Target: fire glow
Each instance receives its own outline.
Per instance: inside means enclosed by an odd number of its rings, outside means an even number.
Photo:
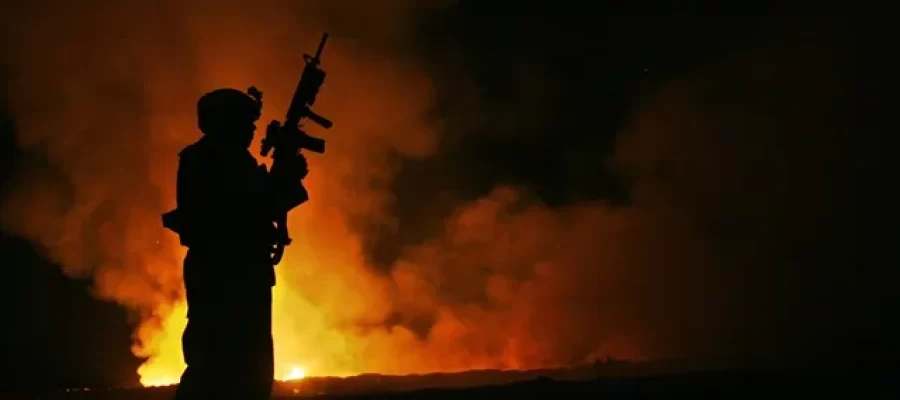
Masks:
[[[139,369],[140,383],[146,387],[170,386],[179,382],[181,374],[186,366],[181,355],[181,332],[186,324],[186,308],[183,303],[179,303],[172,311],[164,321],[160,330],[149,333],[158,347],[155,354],[150,357]],[[283,352],[278,352],[279,346],[276,342],[276,380],[285,382],[301,380],[307,376],[307,366],[288,360],[289,356],[285,356]],[[338,371],[326,371],[326,376],[331,374],[342,375]]]
[[[156,347],[144,364],[139,367],[138,372],[141,384],[146,387],[166,386],[177,384],[186,366],[183,360],[181,349],[181,334],[186,324],[186,308],[184,302],[179,302],[155,329],[146,333],[147,337],[151,339],[144,343],[153,343]],[[282,350],[286,348],[296,348],[302,346],[302,343],[291,341],[295,336],[294,332],[288,329],[289,325],[283,320],[274,322],[274,326],[281,328],[274,331],[276,355],[275,374],[276,380],[284,382],[301,380],[308,376],[308,367],[304,364],[297,364],[295,354]],[[347,371],[334,368],[317,370],[316,375],[329,376],[342,376],[353,375],[355,371]],[[314,343],[309,343],[305,348],[311,350],[320,349],[325,350],[318,358],[327,357],[333,353]],[[275,297],[282,300],[276,303],[285,307],[285,296],[279,294],[284,290],[275,288]],[[328,366],[327,362],[319,362],[315,364]],[[308,351],[303,354],[316,355]],[[310,357],[313,361],[318,361],[316,357]]]
[[[303,379],[306,375],[305,368],[298,366],[292,366],[286,375],[281,378],[282,381],[294,381]]]
[[[621,244],[598,252],[597,246],[641,226],[628,216],[592,204],[558,211],[530,201],[518,189],[500,186],[478,199],[459,200],[451,214],[433,216],[436,230],[405,244],[390,265],[373,265],[370,255],[372,235],[397,229],[396,194],[391,189],[402,159],[425,159],[436,153],[444,121],[435,121],[436,79],[395,34],[420,23],[409,19],[420,2],[380,3],[369,6],[354,5],[342,11],[361,17],[360,32],[334,32],[322,61],[328,77],[314,107],[336,124],[329,132],[309,131],[328,140],[328,152],[310,158],[310,175],[305,179],[312,199],[289,214],[293,243],[276,269],[272,326],[277,377],[346,376],[368,373],[413,374],[481,369],[517,369],[559,366],[605,356],[633,359],[639,349],[630,333],[651,331],[626,317],[642,303],[622,302],[616,287],[629,288],[628,275],[611,268],[638,253]],[[19,53],[13,71],[20,75],[13,92],[36,93],[34,88],[46,88],[53,96],[16,96],[14,106],[21,145],[45,155],[55,174],[29,176],[5,199],[4,227],[47,248],[48,254],[70,277],[92,277],[96,297],[116,302],[138,317],[132,352],[144,361],[137,371],[142,385],[163,385],[177,382],[185,367],[180,341],[186,322],[181,266],[185,251],[174,234],[162,229],[160,215],[174,207],[177,152],[198,138],[194,109],[198,97],[213,88],[257,86],[266,93],[262,123],[282,118],[302,68],[301,52],[316,47],[320,32],[314,5],[278,2],[247,6],[231,2],[164,2],[111,2],[100,10],[62,2],[55,13],[24,5],[15,21],[37,21],[10,25]],[[618,301],[601,319],[594,304],[608,304],[612,298]],[[383,46],[370,46],[369,40],[384,40]],[[79,24],[79,35],[71,35],[72,24]]]

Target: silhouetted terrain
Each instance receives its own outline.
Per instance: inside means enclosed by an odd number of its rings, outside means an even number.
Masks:
[[[524,371],[474,371],[455,374],[436,374],[417,376],[394,376],[366,375],[348,378],[311,378],[297,383],[282,383],[276,386],[274,398],[367,399],[410,399],[535,398],[679,398],[686,395],[764,396],[786,395],[804,397],[829,395],[860,399],[895,398],[900,395],[900,383],[895,365],[845,365],[840,367],[802,368],[788,370],[759,369],[662,373],[637,376],[638,372],[663,367],[659,364],[640,365],[626,364],[615,365],[607,364],[597,368],[585,368],[568,370]],[[159,400],[171,398],[173,387],[143,389],[97,389],[7,394],[0,397],[11,400],[38,399],[112,399]],[[597,377],[599,371],[613,369],[619,372]]]

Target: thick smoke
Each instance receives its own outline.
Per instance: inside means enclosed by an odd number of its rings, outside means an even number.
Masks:
[[[377,277],[367,276],[351,226],[360,218],[391,225],[386,209],[392,198],[385,189],[395,167],[392,156],[421,157],[433,151],[435,132],[426,116],[433,98],[428,80],[400,50],[414,10],[401,2],[394,5],[333,7],[323,3],[275,2],[257,4],[218,2],[111,2],[10,5],[4,14],[6,59],[10,65],[12,105],[23,150],[38,154],[47,161],[41,167],[21,168],[14,195],[4,200],[3,226],[42,245],[71,277],[93,277],[97,296],[115,301],[136,312],[142,321],[135,338],[137,354],[163,358],[155,373],[177,377],[180,360],[178,340],[181,305],[180,261],[183,253],[174,236],[161,229],[159,215],[174,205],[174,178],[178,150],[197,138],[194,110],[196,98],[217,87],[260,87],[265,93],[264,119],[281,118],[302,67],[302,53],[314,50],[322,31],[332,33],[325,56],[325,68],[331,74],[319,98],[318,111],[337,122],[327,157],[312,157],[309,185],[316,198],[292,217],[297,243],[282,270],[281,294],[307,296],[316,315],[325,315],[324,326],[315,325],[314,316],[286,315],[277,323],[309,327],[319,334],[346,318],[369,315],[368,300],[341,303],[351,309],[329,309],[344,292],[355,292],[364,300]],[[292,279],[317,282],[308,291],[296,292]],[[297,300],[287,299],[286,312],[297,313]],[[283,354],[291,351],[289,338],[280,340]]]
[[[337,8],[312,2],[266,2],[249,6],[221,2],[156,2],[139,6],[110,2],[101,7],[73,6],[48,14],[35,5],[7,12],[7,59],[12,61],[14,109],[23,147],[46,156],[47,168],[23,171],[15,195],[4,200],[3,226],[42,244],[72,277],[93,277],[99,297],[117,301],[142,316],[135,352],[152,358],[142,371],[146,382],[171,379],[180,369],[180,261],[184,250],[160,226],[158,215],[172,206],[177,150],[196,138],[193,109],[197,96],[216,87],[258,85],[266,94],[265,119],[280,117],[301,66],[300,52],[312,50],[323,28],[334,34],[323,61],[330,75],[316,106],[336,122],[325,157],[311,157],[311,202],[290,216],[296,240],[279,269],[274,327],[279,368],[302,363],[312,374],[401,373],[493,367],[521,368],[573,364],[608,356],[636,359],[676,357],[763,359],[807,355],[826,348],[857,353],[855,338],[874,334],[873,309],[888,286],[869,286],[865,299],[853,298],[870,278],[858,272],[871,263],[856,225],[868,215],[851,192],[868,184],[880,165],[859,163],[860,159],[879,160],[865,125],[849,118],[853,97],[864,93],[852,77],[861,72],[856,64],[842,62],[855,47],[832,36],[811,38],[778,26],[779,40],[766,40],[695,73],[665,84],[630,115],[610,166],[634,182],[634,204],[617,208],[600,201],[549,207],[527,187],[501,182],[485,197],[460,205],[434,233],[405,248],[387,271],[371,266],[366,239],[374,225],[387,232],[397,228],[391,184],[402,164],[396,157],[425,158],[439,150],[440,124],[430,118],[437,84],[412,55],[411,31],[426,9],[411,2]],[[593,172],[604,160],[580,160]],[[576,169],[571,181],[592,179]],[[538,67],[528,82],[543,80]]]
[[[458,346],[452,356],[433,361],[444,365],[526,367],[580,363],[606,355],[633,359],[683,357],[708,365],[800,362],[838,357],[891,357],[893,334],[880,320],[898,306],[890,285],[897,273],[890,270],[889,240],[897,235],[877,228],[897,219],[882,181],[891,181],[885,150],[891,142],[882,134],[884,90],[861,76],[884,76],[878,67],[878,21],[812,19],[796,21],[768,20],[752,43],[686,75],[664,83],[629,115],[608,166],[633,182],[632,204],[617,208],[600,201],[550,207],[533,197],[529,189],[500,184],[487,196],[457,209],[434,237],[407,248],[392,268],[394,321],[425,338],[430,355]],[[590,183],[605,164],[597,157],[560,177],[568,181]],[[523,116],[520,133],[541,119],[525,98],[509,111]],[[501,115],[485,116],[480,106],[456,105],[483,125],[510,123]],[[577,145],[562,147],[574,156],[585,154]],[[539,73],[526,82],[560,79]],[[487,173],[475,170],[473,180]]]

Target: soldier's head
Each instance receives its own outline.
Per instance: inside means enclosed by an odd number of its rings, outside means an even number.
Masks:
[[[250,146],[256,129],[255,122],[260,118],[261,104],[244,92],[234,89],[226,88],[215,90],[204,95],[198,100],[197,105],[198,124],[201,131],[205,135],[246,148]]]

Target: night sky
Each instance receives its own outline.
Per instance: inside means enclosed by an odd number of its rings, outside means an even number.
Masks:
[[[897,214],[893,156],[898,145],[893,107],[888,108],[891,51],[887,18],[846,13],[841,16],[807,15],[640,13],[613,12],[600,5],[550,8],[550,3],[501,7],[471,0],[436,7],[396,6],[409,12],[400,33],[339,7],[319,6],[320,21],[338,39],[353,42],[387,58],[414,59],[431,81],[436,100],[427,112],[442,123],[436,150],[424,158],[390,153],[392,179],[378,182],[393,199],[385,212],[392,216],[392,229],[362,215],[350,225],[360,234],[364,254],[374,270],[387,273],[423,238],[437,237],[465,204],[494,195],[498,183],[518,188],[528,203],[571,222],[558,246],[572,246],[573,265],[605,265],[601,268],[572,266],[559,282],[572,297],[533,306],[558,317],[559,332],[534,332],[535,341],[568,335],[573,343],[585,343],[613,332],[633,338],[647,357],[724,358],[726,364],[894,358],[897,354]],[[52,155],[54,136],[23,140],[19,113],[33,111],[32,76],[54,68],[29,64],[32,50],[54,53],[61,49],[20,46],[34,35],[21,22],[4,29],[0,131],[1,257],[3,280],[2,384],[79,385],[135,383],[138,361],[129,351],[136,315],[112,301],[96,300],[90,273],[74,280],[39,235],[12,222],[21,202],[11,201],[35,177],[67,181],[69,165]],[[427,313],[397,306],[384,325],[401,324],[426,338],[435,321]],[[577,361],[592,349],[574,344],[543,349],[557,360]],[[441,295],[447,305],[463,301],[486,302],[451,281]],[[8,1],[2,21],[34,14],[38,6]],[[42,116],[53,120],[56,110],[44,110]],[[190,98],[177,103],[192,112]],[[329,135],[341,135],[339,121]],[[443,259],[441,268],[455,268]]]

